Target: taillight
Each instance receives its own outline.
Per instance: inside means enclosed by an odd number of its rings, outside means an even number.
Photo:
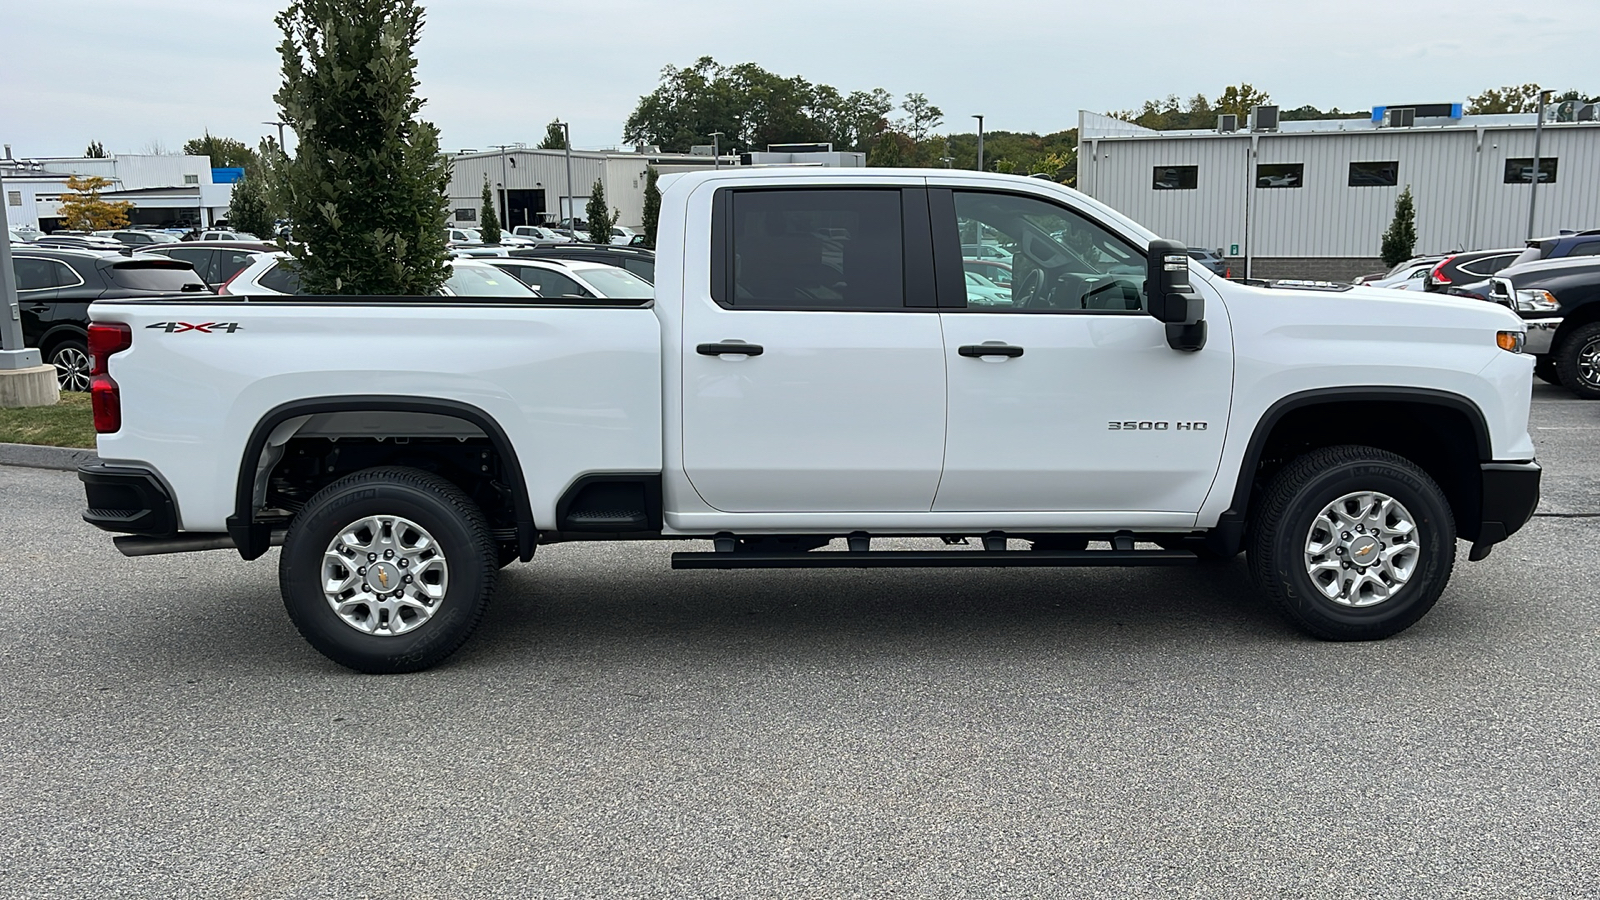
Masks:
[[[120,323],[92,323],[89,328],[88,341],[91,380],[90,389],[94,428],[97,433],[108,434],[120,431],[121,420],[119,387],[108,373],[108,363],[110,355],[129,349],[132,343],[132,331],[128,325]]]
[[[222,295],[230,295],[229,286],[251,266],[247,265],[236,272],[227,279],[217,290],[217,294]]]
[[[1429,276],[1434,283],[1439,284],[1451,284],[1452,280],[1443,273],[1444,266],[1453,260],[1453,256],[1446,258],[1437,264],[1431,271]]]

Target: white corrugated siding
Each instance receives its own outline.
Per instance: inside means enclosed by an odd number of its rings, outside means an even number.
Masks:
[[[1400,190],[1410,184],[1417,208],[1418,252],[1517,246],[1526,234],[1529,184],[1504,185],[1504,159],[1533,155],[1532,126],[1479,128],[1418,129],[1256,135],[1260,163],[1302,163],[1305,177],[1300,188],[1252,188],[1248,158],[1251,135],[1124,137],[1089,140],[1080,145],[1080,181],[1085,191],[1165,236],[1209,248],[1251,243],[1254,257],[1376,257]],[[1545,128],[1541,156],[1560,160],[1556,184],[1541,184],[1535,234],[1600,227],[1600,125],[1562,125]],[[1348,186],[1349,164],[1368,161],[1399,161],[1398,186]],[[1199,165],[1197,190],[1156,191],[1151,185],[1155,166]],[[1253,204],[1246,236],[1246,197]]]

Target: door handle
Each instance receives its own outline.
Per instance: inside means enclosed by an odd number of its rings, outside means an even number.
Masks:
[[[761,355],[764,351],[763,346],[736,340],[711,343],[704,343],[697,345],[696,352],[701,355],[711,356],[734,355],[741,355],[753,357]]]
[[[36,304],[27,308],[29,311],[36,314],[42,314],[49,311],[51,307],[47,305]]]
[[[958,348],[958,354],[963,357],[974,358],[981,358],[987,356],[1001,356],[1011,358],[1021,357],[1024,353],[1024,347],[1006,344],[992,343],[994,344],[962,345]]]

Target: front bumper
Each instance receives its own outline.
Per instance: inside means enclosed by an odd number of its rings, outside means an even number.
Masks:
[[[1479,529],[1469,559],[1476,561],[1486,557],[1493,545],[1507,539],[1532,518],[1540,497],[1539,486],[1542,469],[1535,461],[1521,463],[1495,462],[1481,464],[1481,509]]]
[[[106,531],[154,537],[171,537],[177,533],[179,521],[176,506],[167,488],[154,472],[142,468],[114,466],[98,463],[79,467],[78,474],[85,487],[87,506],[82,515],[83,520]]]
[[[1524,321],[1527,330],[1524,352],[1533,355],[1546,355],[1550,353],[1556,333],[1562,324],[1563,318],[1525,319]]]

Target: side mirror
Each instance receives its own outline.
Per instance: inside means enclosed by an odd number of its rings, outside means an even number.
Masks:
[[[1169,346],[1177,350],[1196,352],[1205,345],[1204,299],[1192,287],[1189,276],[1189,258],[1184,244],[1168,240],[1150,241],[1147,257],[1147,276],[1146,287],[1151,315],[1166,324],[1166,335]]]

